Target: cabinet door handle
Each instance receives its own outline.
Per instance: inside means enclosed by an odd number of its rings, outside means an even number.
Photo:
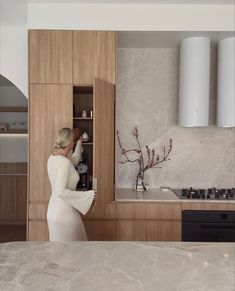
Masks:
[[[96,191],[98,190],[98,183],[97,178],[93,178],[93,184],[92,182],[93,188],[93,190]]]

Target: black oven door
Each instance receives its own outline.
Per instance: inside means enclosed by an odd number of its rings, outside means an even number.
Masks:
[[[201,242],[235,242],[235,211],[228,211],[224,212],[220,211],[187,211],[186,213],[182,213],[182,241]]]

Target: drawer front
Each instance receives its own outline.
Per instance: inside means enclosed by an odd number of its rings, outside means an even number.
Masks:
[[[117,218],[120,219],[164,219],[162,220],[171,219],[180,220],[181,218],[181,203],[165,203],[159,202],[161,203],[121,203],[117,204]]]

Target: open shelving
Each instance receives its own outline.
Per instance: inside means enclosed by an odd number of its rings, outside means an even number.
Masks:
[[[28,111],[28,107],[16,106],[0,106],[0,112],[5,113],[27,113]],[[28,130],[24,128],[10,128],[6,130],[0,130],[0,134],[27,134],[28,132]],[[1,120],[0,122],[1,124]]]
[[[92,189],[93,165],[93,114],[91,117],[89,112],[93,111],[93,85],[75,85],[73,88],[73,127],[80,129],[82,133],[86,132],[89,136],[89,140],[87,142],[83,142],[83,150],[82,161],[88,165],[88,172],[84,174],[80,174],[80,180],[76,188],[80,190],[85,190]],[[82,113],[85,109],[88,117],[82,117]]]

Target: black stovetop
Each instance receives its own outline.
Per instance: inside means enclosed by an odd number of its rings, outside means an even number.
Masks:
[[[191,188],[176,189],[172,189],[173,192],[181,199],[208,199],[215,200],[235,200],[235,188],[212,188],[204,189],[200,188],[195,188],[189,187]]]

